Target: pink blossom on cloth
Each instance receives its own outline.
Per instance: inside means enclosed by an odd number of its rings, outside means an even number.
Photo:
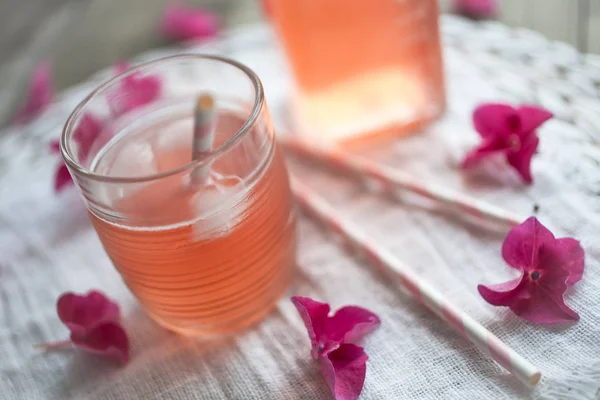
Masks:
[[[260,3],[265,16],[270,17],[271,15],[271,8],[272,10],[271,0],[260,0]]]
[[[129,74],[121,79],[117,87],[107,94],[107,100],[114,115],[118,116],[143,106],[151,103],[159,98],[161,94],[162,82],[158,76],[150,75],[145,75],[142,71],[138,71]],[[131,67],[126,63],[122,62],[117,64],[114,68],[116,74],[120,74],[125,72]]]
[[[88,113],[82,115],[72,136],[73,140],[76,144],[78,153],[77,153],[78,160],[86,160],[95,142],[102,131],[102,123],[99,119]],[[54,185],[55,192],[59,192],[74,183],[68,169],[62,158],[55,174]],[[50,151],[56,154],[60,154],[60,145],[58,140],[50,142]]]
[[[473,116],[474,127],[482,139],[482,143],[467,154],[462,164],[463,168],[469,168],[488,156],[499,153],[505,155],[507,161],[519,174],[526,183],[531,184],[533,180],[530,169],[531,161],[540,141],[535,130],[554,115],[541,107],[534,106],[521,106],[516,108],[503,104],[483,104],[475,109]]]
[[[477,19],[488,18],[493,16],[497,14],[498,8],[498,4],[497,0],[452,0],[452,6],[453,10],[457,13],[471,18]]]
[[[72,137],[77,145],[78,152],[77,156],[80,161],[86,161],[94,144],[102,132],[103,125],[101,120],[88,113],[84,113],[80,119],[77,126],[74,131]]]
[[[39,345],[47,349],[57,348],[72,344],[85,351],[106,357],[123,364],[129,360],[129,343],[127,335],[120,323],[120,309],[118,305],[102,293],[98,291],[93,290],[83,295],[67,292],[60,296],[57,303],[57,312],[60,319],[70,331],[70,340],[61,342]]]
[[[515,314],[532,322],[544,324],[565,322],[579,320],[579,315],[565,304],[563,296],[568,287],[579,281],[582,277],[584,269],[584,251],[578,241],[572,238],[562,238],[558,239],[533,216],[523,223],[513,228],[505,238],[502,248],[502,256],[509,266],[520,271],[520,277],[504,283],[489,286],[479,285],[478,290],[482,297],[492,305],[509,307]]]
[[[336,400],[353,400],[358,398],[362,390],[366,374],[366,363],[368,357],[363,348],[354,344],[380,325],[380,320],[377,315],[363,308],[355,306],[347,306],[338,310],[333,316],[329,316],[330,308],[328,304],[319,302],[306,297],[295,297],[291,298],[303,321],[308,332],[312,347],[311,354],[314,359],[319,360],[322,373],[333,395]]]
[[[177,41],[194,40],[210,38],[216,35],[219,30],[219,20],[215,14],[204,9],[186,5],[176,2],[169,4],[165,10],[161,21],[160,28],[161,32],[167,37]]]
[[[67,167],[63,161],[61,162],[56,170],[54,177],[54,189],[56,193],[60,192],[69,186],[74,184],[73,180]]]
[[[56,193],[57,193],[63,190],[74,183],[69,171],[63,160],[61,159],[54,176],[54,189]],[[60,145],[59,140],[55,140],[50,143],[50,152],[60,155]]]
[[[37,66],[34,70],[27,91],[25,102],[17,112],[14,121],[17,124],[22,124],[30,122],[43,112],[50,104],[54,96],[54,92],[51,75],[51,67],[49,62],[44,61]]]

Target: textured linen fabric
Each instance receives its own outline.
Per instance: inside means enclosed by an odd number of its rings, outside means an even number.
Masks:
[[[0,399],[331,399],[331,395],[311,354],[307,333],[288,296],[296,293],[332,303],[334,309],[346,304],[358,304],[380,314],[382,326],[368,337],[364,346],[370,358],[362,399],[597,399],[600,395],[600,108],[599,96],[600,60],[591,56],[584,57],[562,43],[551,43],[533,32],[513,30],[499,24],[475,24],[450,16],[443,21],[449,110],[443,119],[421,133],[396,140],[393,145],[363,152],[385,163],[489,201],[528,217],[537,203],[540,218],[557,236],[572,236],[580,240],[586,252],[586,269],[582,281],[568,291],[565,302],[582,316],[577,324],[558,327],[536,326],[518,318],[506,309],[489,306],[477,293],[476,284],[504,282],[513,275],[499,254],[504,233],[462,220],[434,204],[404,194],[396,200],[373,194],[346,177],[290,161],[290,169],[328,199],[344,216],[355,221],[484,326],[542,370],[543,379],[535,390],[526,388],[449,327],[339,246],[329,233],[305,217],[300,218],[298,267],[293,286],[263,323],[237,335],[208,341],[181,337],[160,328],[146,316],[122,282],[102,248],[75,189],[55,195],[52,189],[54,169],[60,160],[48,152],[48,141],[58,137],[67,115],[86,94],[111,73],[107,70],[65,93],[42,118],[23,128],[9,128],[0,138]],[[534,186],[524,186],[513,171],[501,162],[489,162],[478,172],[462,173],[457,166],[467,149],[479,141],[469,122],[472,108],[481,101],[528,102],[542,104],[558,115],[540,129],[541,147],[533,162]],[[130,364],[123,368],[79,351],[40,352],[32,347],[35,343],[65,339],[68,333],[56,316],[55,301],[66,290],[81,292],[93,288],[102,290],[121,304],[132,347]],[[263,80],[271,113],[280,128],[286,123],[284,110],[290,87],[289,75],[269,29],[261,26],[236,31],[193,51],[224,54],[250,65]],[[132,61],[139,62],[182,52],[182,48],[149,52]]]

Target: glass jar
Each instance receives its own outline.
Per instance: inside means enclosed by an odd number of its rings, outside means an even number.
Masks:
[[[267,313],[287,287],[295,257],[295,216],[285,163],[277,144],[259,78],[248,68],[234,61],[214,56],[182,55],[154,61],[124,72],[100,86],[77,107],[67,121],[60,143],[63,158],[86,203],[92,223],[108,255],[130,289],[151,317],[166,328],[188,335],[228,333],[256,322]],[[214,143],[211,150],[192,159],[193,117],[197,98],[200,93],[210,93],[216,104]],[[199,170],[208,171],[207,179],[200,184],[193,182],[192,173]]]
[[[313,140],[353,142],[379,135],[395,135],[413,130],[441,115],[445,107],[444,82],[438,22],[439,14],[437,0],[263,0],[266,11],[274,26],[289,61],[296,85],[292,108],[296,125],[303,135]]]

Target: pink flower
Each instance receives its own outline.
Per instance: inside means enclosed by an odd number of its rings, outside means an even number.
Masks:
[[[380,320],[377,315],[365,309],[354,306],[347,306],[338,310],[333,316],[329,317],[330,306],[305,297],[292,297],[291,299],[303,320],[309,335],[312,347],[312,357],[320,361],[322,373],[336,400],[355,400],[360,394],[365,380],[367,355],[362,348],[354,344],[380,325]]]
[[[168,5],[164,12],[161,23],[160,29],[166,37],[179,41],[210,38],[216,35],[219,29],[219,22],[216,15],[208,11],[178,3],[174,2]]]
[[[57,311],[60,319],[70,331],[70,340],[66,341],[40,345],[47,349],[60,348],[72,344],[86,351],[107,357],[121,363],[126,363],[129,358],[129,344],[127,335],[120,323],[120,310],[117,304],[98,291],[91,291],[84,295],[79,295],[69,292],[60,296],[57,303]]]
[[[534,323],[554,323],[578,320],[580,316],[564,303],[563,296],[567,288],[580,280],[584,269],[584,251],[577,240],[570,238],[558,239],[534,217],[530,217],[522,224],[513,228],[505,238],[502,249],[502,256],[508,264],[521,272],[520,277],[508,282],[489,286],[479,285],[478,290],[482,297],[489,303],[496,306],[507,306],[516,314]]]
[[[77,146],[78,152],[77,156],[80,160],[85,161],[89,155],[92,147],[102,131],[102,122],[90,114],[83,114],[72,136]],[[68,169],[61,158],[60,164],[56,170],[54,184],[55,192],[59,192],[74,183]],[[60,145],[58,140],[50,142],[50,151],[56,154],[60,154]]]
[[[462,164],[463,168],[471,167],[482,159],[493,154],[500,153],[504,154],[509,164],[514,167],[526,183],[531,184],[533,180],[530,169],[531,160],[540,142],[535,130],[554,115],[543,108],[532,106],[521,106],[516,109],[510,106],[502,104],[485,104],[476,108],[473,114],[473,120],[475,128],[483,140],[481,145],[468,153]]]
[[[452,6],[455,12],[462,15],[476,19],[486,18],[493,16],[497,13],[498,5],[496,0],[453,0]]]
[[[161,80],[156,76],[146,76],[139,72],[134,72],[121,79],[119,86],[107,95],[107,99],[110,107],[115,115],[121,115],[137,108],[148,104],[158,99],[161,93]],[[115,65],[115,73],[120,74],[128,70],[130,65],[122,62]]]
[[[62,159],[61,159],[57,169],[55,173],[54,184],[54,189],[56,193],[61,191],[74,183],[70,174],[67,167]],[[50,152],[60,155],[60,147],[59,140],[55,140],[50,143]]]
[[[54,184],[54,189],[56,193],[60,192],[69,186],[74,184],[73,180],[67,167],[62,160],[55,173]]]
[[[76,128],[72,136],[77,145],[78,151],[77,155],[78,159],[84,162],[88,157],[92,148],[102,131],[103,125],[99,119],[88,113],[84,113],[81,117]]]
[[[264,14],[268,17],[270,17],[272,14],[272,6],[270,0],[261,0],[260,3],[262,7]]]
[[[27,96],[25,102],[17,113],[14,120],[15,124],[23,124],[32,121],[46,109],[51,102],[53,97],[53,90],[50,64],[47,62],[42,62],[34,69],[27,91]]]

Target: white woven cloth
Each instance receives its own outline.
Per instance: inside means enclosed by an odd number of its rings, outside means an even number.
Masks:
[[[443,21],[449,105],[445,118],[421,134],[400,139],[392,146],[368,153],[381,161],[479,197],[527,216],[535,204],[540,205],[539,218],[558,235],[579,238],[587,254],[584,279],[568,292],[566,301],[582,318],[571,327],[551,328],[532,325],[504,309],[490,306],[477,294],[476,284],[504,282],[512,275],[499,255],[503,234],[466,224],[451,215],[408,198],[403,204],[369,193],[343,177],[293,164],[291,169],[328,198],[347,217],[353,219],[482,324],[541,369],[545,377],[534,391],[525,387],[427,311],[343,251],[329,234],[305,218],[299,222],[299,271],[290,292],[330,302],[334,308],[347,304],[358,304],[379,313],[383,325],[364,343],[370,359],[362,399],[598,399],[600,395],[600,142],[600,58],[580,55],[568,45],[549,42],[533,32],[513,30],[499,24],[476,24],[448,16]],[[0,399],[331,399],[317,363],[310,358],[308,336],[287,295],[259,326],[235,336],[207,342],[183,338],[159,328],[143,313],[114,270],[92,228],[76,191],[72,188],[57,196],[52,191],[52,176],[59,159],[48,152],[47,143],[58,136],[68,114],[84,96],[111,72],[105,71],[67,92],[41,119],[22,129],[11,128],[0,136]],[[470,123],[470,113],[477,102],[492,101],[541,103],[558,115],[540,130],[541,146],[533,163],[534,185],[526,188],[503,163],[491,164],[481,172],[465,175],[456,166],[467,149],[479,140]],[[31,345],[67,338],[67,331],[56,316],[55,301],[66,290],[82,292],[96,287],[121,302],[132,344],[132,360],[124,369],[76,350],[42,354]],[[196,50],[224,54],[250,65],[264,81],[270,110],[279,124],[290,85],[287,72],[268,28],[256,27],[236,32]],[[181,48],[145,53],[136,62],[181,52]]]

